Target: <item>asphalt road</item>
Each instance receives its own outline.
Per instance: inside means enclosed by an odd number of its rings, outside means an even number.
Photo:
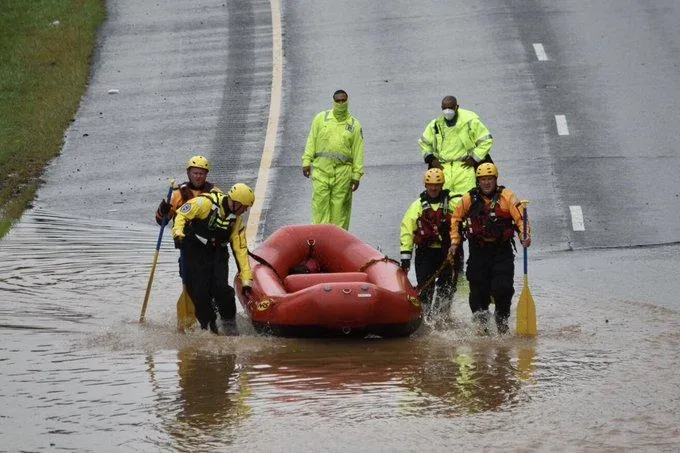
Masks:
[[[580,2],[488,1],[471,4],[394,1],[388,9],[373,2],[296,1],[282,5],[283,67],[281,107],[273,157],[257,242],[284,224],[309,222],[311,185],[300,173],[300,158],[312,116],[330,105],[330,94],[339,87],[350,93],[350,111],[362,121],[366,140],[366,175],[355,197],[351,231],[393,256],[398,253],[398,226],[403,212],[420,191],[423,165],[416,142],[426,123],[438,113],[441,96],[455,94],[463,107],[476,111],[495,137],[493,155],[501,173],[500,181],[529,201],[535,231],[534,251],[548,251],[679,242],[680,178],[676,177],[678,158],[673,149],[680,93],[678,63],[679,33],[673,23],[680,7],[674,2],[602,2],[595,5]],[[46,183],[39,193],[37,206],[81,216],[152,224],[152,210],[164,193],[168,178],[183,179],[183,163],[192,154],[204,154],[214,163],[210,178],[225,188],[240,180],[255,185],[267,126],[272,79],[272,20],[269,1],[201,2],[200,7],[179,2],[165,3],[110,1],[110,19],[103,28],[91,84],[76,119],[66,135],[63,152],[46,173]],[[583,230],[573,230],[571,206],[583,213]],[[564,116],[562,130],[558,130],[556,115]]]

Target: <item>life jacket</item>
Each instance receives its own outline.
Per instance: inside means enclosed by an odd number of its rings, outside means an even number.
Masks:
[[[504,186],[498,186],[489,204],[485,203],[485,200],[479,188],[474,188],[469,191],[472,201],[464,232],[465,237],[469,240],[474,241],[480,245],[487,245],[491,243],[504,243],[512,240],[517,229],[510,212],[503,209],[499,202]]]
[[[219,193],[200,194],[199,196],[210,200],[211,204],[210,213],[203,219],[198,219],[194,218],[191,222],[191,230],[195,236],[197,236],[199,241],[203,242],[201,238],[206,239],[208,242],[203,245],[212,245],[216,247],[226,247],[229,243],[234,226],[238,217],[234,213],[229,212],[226,218],[220,217],[220,205],[226,195]]]
[[[214,184],[206,181],[202,187],[197,189],[192,189],[191,181],[182,182],[178,187],[181,196],[182,202],[180,206],[196,196],[196,192],[208,193],[212,191]]]
[[[449,205],[450,197],[449,190],[443,189],[437,200],[433,200],[434,203],[439,202],[439,206],[436,210],[432,208],[429,198],[426,191],[422,192],[420,197],[422,209],[422,213],[416,221],[416,230],[414,236],[414,243],[420,247],[425,246],[431,246],[436,243],[447,243],[450,239],[451,214],[449,210]]]

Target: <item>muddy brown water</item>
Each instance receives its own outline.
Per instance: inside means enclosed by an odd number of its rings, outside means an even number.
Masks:
[[[0,244],[0,400],[0,451],[366,451],[677,451],[680,447],[679,408],[680,318],[677,311],[630,297],[624,300],[562,280],[531,280],[532,294],[538,305],[540,334],[536,340],[475,336],[464,297],[458,294],[454,302],[455,328],[438,331],[426,325],[410,339],[308,340],[255,336],[241,312],[238,323],[244,334],[238,337],[217,337],[201,331],[182,336],[174,333],[174,308],[181,286],[177,273],[176,254],[168,240],[163,244],[144,326],[137,323],[158,232],[151,227],[67,217],[35,209]]]

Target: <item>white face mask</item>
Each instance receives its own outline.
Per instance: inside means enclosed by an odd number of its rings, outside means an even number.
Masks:
[[[453,109],[443,109],[442,112],[444,116],[447,120],[451,120],[454,118],[455,114],[455,110]]]

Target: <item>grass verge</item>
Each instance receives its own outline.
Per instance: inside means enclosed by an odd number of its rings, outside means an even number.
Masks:
[[[89,78],[90,62],[99,28],[106,16],[105,0],[1,0],[0,5],[0,237],[4,236],[13,224],[31,204],[41,180],[41,175],[45,167],[61,150],[64,133],[74,117]]]

